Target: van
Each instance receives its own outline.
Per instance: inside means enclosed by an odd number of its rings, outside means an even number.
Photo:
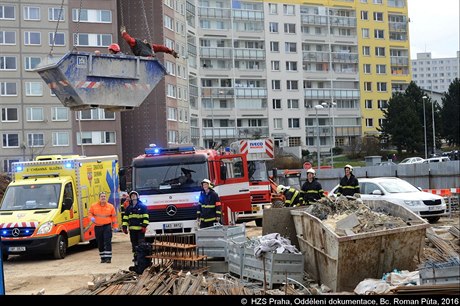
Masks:
[[[440,156],[442,157],[434,157],[426,159],[423,163],[428,163],[443,162],[450,161],[449,157],[445,156]]]

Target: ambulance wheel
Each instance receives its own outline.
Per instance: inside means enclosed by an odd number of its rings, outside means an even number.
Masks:
[[[67,249],[67,241],[65,236],[63,235],[59,235],[58,237],[54,251],[54,258],[57,259],[61,259],[65,258]]]
[[[273,202],[272,207],[275,208],[281,208],[285,207],[285,206],[284,202],[280,200],[277,200]]]
[[[259,219],[255,219],[255,222],[256,226],[261,227],[262,227],[263,221],[263,219],[261,218],[257,218]]]

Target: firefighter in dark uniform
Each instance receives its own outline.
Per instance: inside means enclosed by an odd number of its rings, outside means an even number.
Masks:
[[[211,181],[208,179],[202,179],[201,184],[203,189],[200,194],[199,199],[199,206],[197,212],[197,218],[200,228],[204,228],[212,226],[216,223],[220,223],[221,217],[221,205],[219,197],[217,193],[212,189],[211,185]]]
[[[353,167],[348,164],[344,166],[345,175],[340,181],[340,182],[337,195],[340,196],[340,195],[349,196],[354,196],[354,194],[360,194],[360,189],[358,179],[353,175],[352,170],[353,172]]]
[[[129,204],[126,209],[123,215],[122,229],[125,234],[128,234],[128,230],[129,230],[131,245],[132,243],[132,250],[135,260],[136,258],[136,248],[140,243],[145,241],[145,235],[147,227],[149,223],[149,217],[146,206],[139,200],[139,194],[135,191],[131,191],[129,194]]]
[[[306,205],[311,204],[319,200],[324,197],[324,193],[323,189],[321,185],[315,177],[315,170],[313,169],[308,169],[307,172],[307,180],[302,186],[301,190],[303,194],[303,200],[305,204]]]
[[[303,201],[302,196],[299,190],[298,190],[293,187],[285,186],[280,184],[277,188],[277,192],[284,195],[285,197],[285,206],[288,207],[296,207],[302,205],[303,205]]]

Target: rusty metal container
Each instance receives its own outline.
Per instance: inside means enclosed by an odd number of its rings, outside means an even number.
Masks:
[[[417,215],[402,206],[385,201],[363,201],[370,209],[383,208],[392,215],[400,217],[411,224],[403,227],[345,236],[339,236],[319,219],[302,210],[291,210],[301,251],[304,253],[305,269],[318,283],[326,285],[335,292],[346,291],[353,291],[357,284],[366,278],[381,278],[383,274],[395,270],[416,270],[416,257],[423,251],[425,232],[430,225]]]

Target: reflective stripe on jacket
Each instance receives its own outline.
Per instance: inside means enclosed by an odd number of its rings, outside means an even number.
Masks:
[[[218,194],[214,190],[210,189],[209,193],[207,195],[203,190],[200,194],[199,201],[199,206],[197,212],[197,216],[201,221],[206,222],[216,221],[216,218],[221,216],[221,205],[220,200]]]
[[[118,227],[115,209],[113,205],[107,202],[105,205],[101,205],[99,201],[91,205],[89,212],[89,216],[95,218],[95,225],[98,226],[110,224],[112,224],[113,229]]]
[[[352,173],[349,179],[345,176],[340,180],[340,184],[339,186],[337,195],[352,196],[356,193],[360,194],[360,189],[358,180],[356,178]]]
[[[148,212],[146,207],[143,203],[138,200],[137,204],[134,206],[131,202],[126,209],[123,215],[123,221],[122,226],[127,227],[131,230],[140,230],[144,227],[147,227],[149,223],[149,217]]]
[[[285,201],[285,205],[289,207],[289,206],[296,207],[294,206],[298,206],[301,204],[301,200],[300,191],[299,191],[293,187],[290,187],[284,194],[286,199]]]
[[[307,181],[303,184],[301,189],[303,194],[303,199],[305,203],[306,204],[310,204],[315,201],[316,201],[324,197],[324,192],[320,183],[315,179],[314,178],[312,182]]]

